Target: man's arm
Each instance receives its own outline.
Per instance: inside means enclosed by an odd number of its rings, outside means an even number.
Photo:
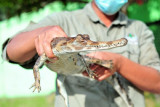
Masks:
[[[137,87],[142,90],[151,92],[156,93],[160,93],[160,71],[159,73],[156,69],[150,68],[152,67],[143,66],[132,61],[124,57],[121,57],[121,60],[119,66],[120,66],[118,72],[124,77],[131,82]]]
[[[62,29],[58,26],[46,26],[48,27],[43,27],[36,29],[32,31],[24,32],[17,35],[8,43],[7,48],[7,53],[9,60],[16,62],[22,63],[27,61],[30,60],[37,52],[40,56],[43,52],[44,53],[50,58],[54,57],[54,55],[51,49],[50,43],[54,37],[65,37],[67,36]]]

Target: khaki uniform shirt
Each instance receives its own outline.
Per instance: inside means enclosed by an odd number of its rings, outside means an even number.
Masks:
[[[157,69],[155,70],[160,70],[160,61],[156,50],[154,44],[154,37],[152,32],[148,28],[145,24],[140,21],[128,19],[124,14],[120,12],[117,18],[110,27],[106,27],[103,23],[98,17],[93,10],[90,2],[82,9],[74,11],[68,12],[68,11],[57,13],[52,14],[48,16],[42,20],[38,23],[31,23],[23,32],[32,30],[40,27],[47,26],[57,25],[61,26],[68,36],[73,36],[79,34],[86,34],[90,35],[91,40],[96,41],[110,41],[126,37],[128,40],[128,45],[123,47],[107,50],[106,51],[120,54],[135,62],[145,66],[147,66]],[[63,80],[64,87],[59,87],[65,89],[69,102],[70,107],[126,107],[125,103],[119,95],[113,88],[110,84],[105,81],[98,82],[98,81],[85,77],[80,74],[71,74],[66,76]],[[143,92],[138,89],[131,83],[123,77],[119,75],[122,81],[128,92],[129,96],[134,104],[135,107],[145,107]],[[65,102],[63,97],[59,93],[57,88],[55,104],[55,107],[65,107]],[[36,57],[22,65],[27,68],[31,68],[35,61]],[[6,53],[6,49],[4,45],[3,58],[7,60]],[[64,75],[58,74],[58,79],[64,77]],[[54,67],[52,68],[51,65],[47,65],[52,69],[54,70]],[[64,67],[67,73],[71,71],[67,71],[67,68]],[[66,63],[68,61],[63,61]],[[63,67],[62,63],[61,69]]]

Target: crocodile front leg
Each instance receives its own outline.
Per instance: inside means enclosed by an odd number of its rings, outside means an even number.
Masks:
[[[46,55],[44,54],[42,54],[37,60],[33,68],[33,71],[35,82],[30,88],[30,90],[33,86],[34,87],[33,92],[37,89],[39,93],[41,91],[40,80],[40,76],[39,67],[41,67],[47,59]]]
[[[93,72],[95,71],[90,70],[90,69],[87,63],[92,64],[97,64],[107,68],[111,70],[112,72],[113,68],[113,61],[111,60],[101,60],[94,58],[89,57],[85,55],[84,56],[80,55],[82,57],[82,61],[84,64],[86,68],[86,70],[90,78],[92,78],[97,77],[96,73]]]

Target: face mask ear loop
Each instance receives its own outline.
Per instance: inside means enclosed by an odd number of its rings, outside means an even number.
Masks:
[[[127,31],[126,28],[127,30],[127,25],[125,25],[124,34],[126,37],[128,35]]]

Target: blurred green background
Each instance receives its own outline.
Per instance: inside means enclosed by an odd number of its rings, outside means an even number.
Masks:
[[[41,70],[41,76],[42,82],[41,80],[42,89],[41,93],[32,93],[32,90],[29,90],[29,87],[33,84],[34,80],[32,70],[28,70],[20,67],[19,65],[11,64],[5,61],[0,58],[0,107],[53,107],[54,103],[55,81],[56,73],[49,71],[45,66]],[[18,32],[26,27],[31,20],[37,22],[45,16],[54,12],[58,12],[64,10],[69,10],[69,11],[81,8],[85,5],[86,2],[92,0],[60,0],[56,1],[52,0],[27,0],[29,1],[19,0],[12,1],[6,0],[1,0],[0,3],[0,48],[2,48],[2,43],[8,38],[14,36]],[[128,9],[128,16],[133,19],[143,20],[150,28],[154,32],[155,38],[155,42],[157,50],[160,56],[160,30],[160,0],[147,0],[149,1],[139,5],[135,2],[129,5]],[[160,107],[160,96],[146,92],[145,93],[146,103],[147,107]],[[0,55],[2,52],[0,49]],[[141,0],[136,0],[139,1]]]

